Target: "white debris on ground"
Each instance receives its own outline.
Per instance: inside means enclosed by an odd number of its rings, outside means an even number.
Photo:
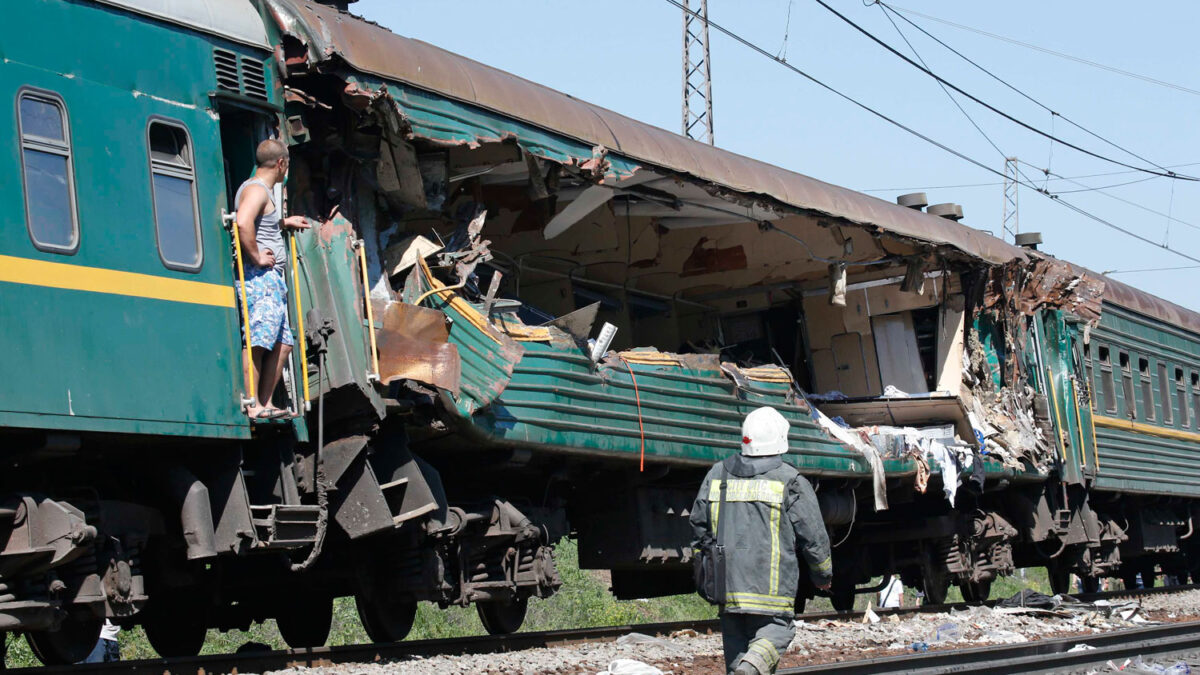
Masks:
[[[1068,601],[1053,609],[974,607],[942,613],[879,616],[873,614],[854,620],[797,621],[797,636],[783,658],[783,665],[790,666],[877,656],[886,653],[1021,642],[1074,633],[1084,645],[1088,635],[1145,625],[1160,620],[1181,620],[1200,616],[1200,590],[1177,593],[1144,597],[1138,600],[1072,604]],[[308,669],[300,668],[277,672],[293,675],[369,675],[399,673],[415,675],[536,674],[545,673],[603,675],[667,675],[721,673],[721,636],[682,631],[660,639],[633,633],[613,642],[596,642],[507,653],[432,657],[377,664],[351,664]]]
[[[671,636],[659,638],[633,633],[612,642],[591,642],[561,647],[531,649],[518,652],[453,656],[447,655],[386,663],[341,665],[315,668],[297,668],[275,672],[293,675],[387,675],[517,675],[551,673],[586,673],[590,675],[680,675],[692,673],[692,655],[720,655],[721,646],[720,635],[701,635],[693,631],[681,631]]]

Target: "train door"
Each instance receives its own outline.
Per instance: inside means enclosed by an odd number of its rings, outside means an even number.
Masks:
[[[1095,471],[1085,465],[1085,436],[1082,430],[1085,420],[1090,423],[1090,408],[1080,404],[1080,378],[1077,373],[1074,345],[1078,332],[1074,324],[1067,324],[1063,312],[1057,310],[1041,311],[1035,322],[1038,351],[1041,356],[1038,377],[1041,391],[1046,397],[1049,418],[1055,431],[1053,440],[1057,447],[1062,465],[1062,479],[1067,484],[1081,484],[1084,480],[1084,471]]]
[[[235,196],[242,183],[253,176],[256,169],[255,152],[259,143],[263,140],[277,136],[277,124],[274,116],[265,112],[230,103],[223,102],[220,111],[220,127],[228,209],[230,217],[235,213]],[[280,389],[276,389],[275,400],[277,405],[297,414],[303,413],[304,405],[297,393],[301,389],[296,374],[300,349],[293,349],[292,359],[285,366]],[[278,251],[276,257],[288,257],[285,279],[288,287],[289,319],[297,342],[303,338],[297,331],[296,295],[293,287],[291,269],[296,262],[290,259],[289,251]],[[243,348],[241,359],[243,366],[243,400],[247,401],[252,397],[251,384],[254,379],[249,371],[249,356],[242,338],[241,343]],[[284,191],[282,185],[276,185],[272,198],[278,208],[284,208]],[[246,309],[239,294],[239,313],[242,317],[242,326],[246,321]],[[235,279],[237,275],[237,253],[231,245],[230,255],[234,258],[233,266]],[[285,242],[291,236],[285,233]]]
[[[1099,468],[1098,452],[1094,434],[1094,425],[1093,418],[1094,410],[1093,375],[1088,346],[1085,341],[1085,333],[1080,323],[1067,320],[1066,327],[1070,345],[1071,367],[1070,397],[1076,411],[1076,436],[1080,449],[1082,470],[1086,479],[1091,480],[1095,478]]]

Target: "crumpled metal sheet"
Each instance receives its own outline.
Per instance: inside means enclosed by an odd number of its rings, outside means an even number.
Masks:
[[[1100,280],[1103,284],[1102,301],[1160,320],[1169,325],[1200,333],[1200,314],[1104,275],[1097,273],[1078,265],[1064,261],[1054,261],[1070,268],[1077,274]]]
[[[1107,283],[1100,276],[1067,262],[1042,256],[1034,259],[1029,263],[1009,265],[1004,270],[1001,293],[1006,294],[1013,308],[1030,317],[1043,308],[1061,309],[1092,323],[1098,321]]]
[[[410,86],[396,98],[418,134],[424,117],[436,122],[426,125],[433,141],[469,143],[506,138],[536,137],[531,152],[562,161],[563,146],[570,146],[566,162],[587,168],[601,160],[611,178],[629,174],[631,165],[617,161],[622,157],[700,179],[717,187],[752,197],[762,197],[802,211],[837,218],[883,233],[956,249],[996,265],[1025,258],[1027,252],[981,231],[688,139],[416,40],[398,36],[377,25],[329,7],[290,0],[266,0],[280,30],[304,42],[310,67],[331,67],[343,62],[360,72]],[[608,159],[597,160],[597,150],[609,149]]]
[[[423,302],[429,303],[451,319],[448,335],[449,344],[457,347],[461,370],[459,394],[452,398],[461,415],[467,417],[496,400],[511,380],[514,368],[524,354],[524,350],[519,343],[492,327],[471,304],[435,279],[423,259],[410,272],[401,293],[403,300],[410,304],[435,287],[439,292],[427,296]]]
[[[383,326],[377,333],[377,343],[381,379],[384,385],[404,378],[450,391],[456,396],[460,393],[461,373],[461,361],[457,347],[448,342],[449,335],[444,314],[438,310],[402,303],[389,303],[383,313]]]

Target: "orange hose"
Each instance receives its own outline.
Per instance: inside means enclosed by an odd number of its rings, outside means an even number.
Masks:
[[[636,377],[632,368],[631,364],[621,356],[617,356],[626,366],[630,375],[635,393],[635,400],[637,405],[639,429],[641,445],[639,460],[639,472],[644,472],[645,436],[639,388],[636,381]]]

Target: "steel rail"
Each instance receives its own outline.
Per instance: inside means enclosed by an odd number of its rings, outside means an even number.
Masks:
[[[113,663],[10,669],[7,673],[46,675],[58,673],[130,673],[164,675],[215,675],[276,670],[300,666],[317,667],[354,663],[369,663],[415,657],[495,653],[612,640],[633,632],[651,635],[665,635],[685,629],[714,633],[719,632],[719,620],[693,620],[687,621],[627,625],[521,633],[498,636],[489,635],[315,648],[199,656],[190,658],[148,659]],[[1200,589],[1200,584],[1079,594],[1071,597],[1081,601],[1128,598]],[[970,603],[961,602],[933,605],[873,609],[879,616],[946,612],[967,607]],[[835,620],[846,621],[859,619],[866,613],[860,610],[841,612],[834,611],[797,614],[796,618],[805,621]],[[1075,638],[1076,643],[1082,641],[1094,642],[1093,636]],[[913,656],[904,656],[905,663],[912,663]],[[994,606],[998,601],[990,601],[985,605]]]
[[[1185,622],[1149,627],[1045,639],[1013,645],[956,648],[920,653],[779,669],[779,675],[804,675],[814,673],[833,675],[889,675],[895,673],[918,675],[935,675],[969,672],[973,675],[1012,675],[1055,672],[1139,656],[1144,658],[1189,656],[1200,650],[1200,622]],[[1086,643],[1091,649],[1071,652],[1072,647]]]
[[[50,675],[56,673],[132,673],[140,675],[213,675],[260,672],[298,667],[326,667],[339,664],[372,663],[418,657],[509,652],[590,642],[609,641],[633,632],[655,635],[666,635],[679,630],[691,629],[700,632],[715,632],[719,630],[718,620],[687,621],[520,633],[496,636],[489,635],[330,647],[198,656],[189,658],[153,659],[109,663],[11,669],[6,674]]]

